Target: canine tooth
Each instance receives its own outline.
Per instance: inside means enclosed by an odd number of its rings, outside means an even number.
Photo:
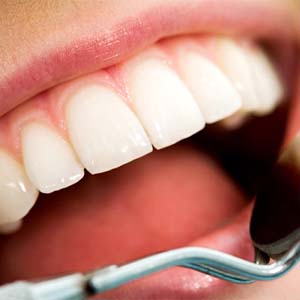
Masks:
[[[259,107],[258,114],[266,114],[272,112],[274,109],[282,99],[284,92],[283,87],[275,69],[266,54],[262,50],[256,49],[250,49],[249,52],[249,56],[251,63],[254,76],[254,81],[257,93],[261,101]]]
[[[240,96],[232,84],[218,67],[212,62],[210,60],[195,52],[189,51],[185,51],[179,58],[180,67],[183,78],[197,100],[205,119],[206,123],[214,123],[231,115],[237,111],[241,106]]]
[[[49,193],[69,186],[79,181],[83,177],[84,173],[83,168],[78,161],[69,143],[51,129],[44,125],[37,123],[30,123],[23,128],[21,136],[22,136],[22,150],[25,169],[28,176],[37,189],[44,193]]]
[[[255,111],[260,109],[260,100],[256,91],[251,64],[249,60],[249,55],[246,50],[241,47],[236,43],[229,39],[223,38],[217,39],[217,46],[216,53],[218,62],[226,75],[228,76],[239,93],[241,97],[243,111]]]
[[[71,141],[81,161],[87,170],[93,174],[107,171],[120,166],[131,161],[147,154],[152,151],[152,146],[141,124],[135,115],[120,97],[116,93],[109,89],[98,85],[93,85],[84,88],[76,93],[68,103],[66,114],[67,116],[67,124]]]
[[[38,196],[38,192],[31,183],[26,175],[24,170],[20,163],[14,160],[11,156],[7,154],[3,151],[0,151],[0,224],[5,224],[17,221],[27,214],[34,204]]]
[[[0,234],[11,234],[17,231],[21,228],[22,224],[22,220],[19,220],[17,221],[5,224],[0,225]]]
[[[130,66],[127,79],[129,93],[132,99],[133,107],[138,116],[146,129],[155,148],[160,149],[166,147],[192,135],[202,129],[205,125],[202,114],[195,100],[186,86],[176,73],[163,62],[158,59],[146,57]]]

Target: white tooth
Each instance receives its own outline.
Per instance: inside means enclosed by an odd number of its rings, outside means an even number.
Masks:
[[[134,109],[146,129],[155,148],[159,149],[166,147],[192,135],[202,129],[205,125],[202,114],[193,97],[183,82],[174,71],[161,61],[157,59],[145,58],[128,68],[128,81],[129,93],[132,99]]]
[[[105,87],[93,85],[86,87],[78,92],[69,101],[66,113],[67,117],[67,124],[71,141],[81,161],[88,171],[93,174],[107,171],[120,166],[131,161],[147,154],[152,151],[151,143],[138,119],[121,98],[114,92]]]
[[[200,108],[204,116],[206,123],[214,123],[231,115],[241,108],[241,103],[240,96],[229,80],[217,66],[208,59],[195,52],[187,51],[180,54],[179,61],[183,78],[197,100]]]
[[[278,104],[282,99],[284,92],[283,87],[280,81],[276,71],[267,56],[263,51],[257,49],[249,50],[249,57],[251,64],[254,76],[254,81],[257,93],[260,100],[261,101],[258,112],[260,114],[266,114],[271,112],[275,109]]]
[[[33,186],[30,182],[26,175],[22,166],[10,156],[4,152],[0,150],[0,224],[4,224],[13,222],[17,221],[27,214],[34,204],[38,196],[38,192]]]
[[[37,189],[44,193],[49,193],[69,186],[79,181],[83,177],[84,173],[83,168],[77,160],[75,154],[68,142],[51,129],[39,123],[31,123],[24,127],[22,131],[22,150],[25,169],[30,179]]]
[[[241,97],[242,105],[242,111],[255,111],[260,109],[260,100],[256,91],[252,70],[247,51],[241,47],[233,41],[228,39],[223,39],[221,38],[217,40],[216,49],[217,60],[224,72],[232,82],[235,87],[238,91]]]
[[[22,220],[19,220],[17,221],[5,224],[0,225],[0,234],[11,234],[17,231],[21,228],[22,224]]]

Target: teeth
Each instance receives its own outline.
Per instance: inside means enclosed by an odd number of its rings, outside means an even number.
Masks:
[[[202,129],[205,124],[201,113],[193,97],[185,85],[180,79],[176,73],[160,60],[152,58],[144,58],[133,66],[128,73],[128,87],[129,93],[132,99],[134,109],[147,131],[155,148],[160,149],[166,147],[192,135]]]
[[[264,52],[260,50],[256,49],[249,50],[249,56],[251,63],[254,75],[254,81],[258,96],[261,102],[260,109],[257,113],[266,114],[272,112],[278,104],[282,98],[284,93],[282,85],[272,64]]]
[[[68,143],[63,138],[47,127],[37,123],[31,123],[22,130],[22,147],[25,169],[30,179],[37,189],[44,193],[49,193],[69,186],[79,181],[83,177],[84,173],[83,169],[77,160],[73,151]]]
[[[219,68],[209,60],[195,52],[186,51],[179,58],[180,68],[185,81],[188,86],[197,100],[205,119],[206,123],[213,123],[231,115],[241,107],[241,102],[240,97],[230,81],[225,76]]]
[[[88,171],[93,174],[110,170],[147,154],[152,151],[151,143],[138,119],[121,98],[114,92],[104,87],[95,85],[87,87],[80,91],[69,101],[67,109],[67,124],[71,141],[81,161]]]
[[[17,221],[5,224],[0,225],[0,234],[11,234],[17,231],[21,228],[22,224],[22,220],[19,220]]]
[[[217,52],[216,50],[217,59],[228,78],[230,79],[241,96],[242,106],[242,111],[255,111],[260,110],[260,100],[257,95],[254,80],[253,73],[249,59],[249,55],[246,50],[239,46],[233,41],[229,39],[221,38],[217,40]]]
[[[258,48],[254,49],[243,48],[233,41],[225,38],[217,40],[217,59],[225,73],[231,80],[241,96],[242,104],[242,110],[248,112],[253,112],[254,114],[261,115],[270,113],[277,106],[283,95],[283,89],[276,72],[271,63],[263,51],[259,50]]]
[[[34,204],[38,196],[38,192],[33,186],[30,182],[25,173],[21,165],[8,155],[2,151],[0,151],[0,224],[5,224],[15,222],[19,220],[28,213],[28,212]]]

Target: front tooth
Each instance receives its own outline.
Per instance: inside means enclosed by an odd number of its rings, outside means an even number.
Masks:
[[[84,88],[76,93],[68,103],[66,112],[67,120],[67,124],[71,141],[81,161],[88,171],[93,174],[107,171],[120,166],[131,161],[147,154],[152,151],[151,143],[138,119],[121,98],[114,92],[105,87],[93,85]]]
[[[38,192],[30,182],[26,175],[24,170],[20,164],[7,154],[0,150],[0,224],[5,224],[15,222],[19,220],[28,213],[34,204],[38,196]]]
[[[135,62],[131,65],[127,65],[128,70],[127,75],[128,90],[131,97],[133,107],[138,116],[146,129],[155,148],[159,149],[166,147],[192,135],[202,129],[205,125],[202,114],[193,97],[183,82],[174,71],[163,62],[158,59],[147,57]]]
[[[25,169],[29,177],[37,189],[44,193],[49,193],[69,186],[79,181],[83,177],[84,173],[83,168],[77,160],[75,155],[68,142],[48,127],[38,123],[32,123],[25,126],[22,131],[22,150]]]
[[[197,100],[205,119],[206,123],[214,123],[231,115],[241,107],[241,101],[238,93],[229,80],[217,66],[208,59],[195,52],[187,51],[180,54],[179,59],[179,63],[183,78]]]
[[[258,96],[261,99],[260,108],[258,112],[260,114],[266,114],[272,112],[274,109],[282,99],[284,92],[284,90],[276,71],[271,62],[267,56],[262,50],[256,49],[249,49],[249,58],[251,62],[252,69],[254,77],[254,82]]]
[[[253,74],[249,60],[249,56],[245,50],[232,40],[224,38],[219,38],[221,39],[216,40],[216,52],[217,60],[220,66],[231,81],[241,96],[242,106],[242,111],[256,111],[260,109],[260,99],[258,99],[254,82]]]

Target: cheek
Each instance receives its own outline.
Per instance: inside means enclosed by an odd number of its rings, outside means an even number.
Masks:
[[[290,112],[289,120],[287,130],[285,141],[285,145],[286,144],[300,131],[300,66],[299,68],[298,75],[298,79],[296,82],[296,90],[295,97],[294,97]]]

